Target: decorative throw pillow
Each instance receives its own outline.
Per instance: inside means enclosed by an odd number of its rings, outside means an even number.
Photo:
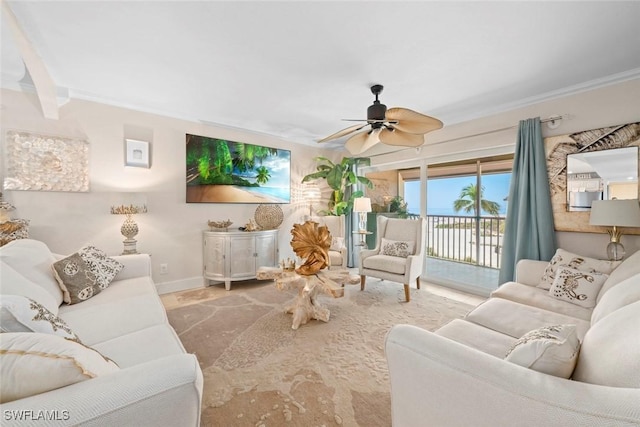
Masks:
[[[59,261],[55,262],[52,266],[56,279],[63,293],[63,301],[69,304],[75,304],[86,300],[99,293],[101,290],[97,283],[96,275],[91,270],[88,264],[82,258],[79,253],[75,253]]]
[[[546,268],[541,280],[537,287],[547,290],[552,286],[555,279],[556,271],[560,265],[565,266],[579,270],[589,272],[597,272],[609,275],[620,263],[620,261],[608,261],[585,257],[572,253],[562,249],[558,249]]]
[[[89,265],[89,267],[94,274],[98,285],[101,290],[105,290],[117,274],[123,269],[124,265],[114,259],[107,256],[107,254],[93,246],[86,246],[78,252],[83,260]]]
[[[344,238],[342,237],[332,237],[332,241],[329,250],[334,251],[340,251],[345,247],[344,244]]]
[[[414,253],[414,249],[415,241],[398,241],[382,238],[381,241],[381,254],[386,255],[399,257],[406,258]]]
[[[79,342],[80,340],[63,319],[50,312],[46,307],[31,299],[23,296],[15,295],[0,295],[0,330],[2,333],[13,332],[33,332],[53,334]]]
[[[576,334],[576,325],[553,325],[539,328],[529,332],[516,341],[506,354],[505,360],[540,372],[564,378],[570,377],[576,365],[580,344]]]
[[[0,383],[0,403],[4,403],[45,392],[69,385],[92,378],[118,371],[119,367],[112,361],[93,349],[71,340],[56,335],[28,332],[30,333],[0,333],[0,375],[3,379]]]
[[[603,284],[609,276],[605,274],[594,272],[587,272],[563,266],[559,266],[556,272],[554,281],[549,291],[549,295],[558,299],[565,301],[587,308],[591,308],[595,307],[597,297]]]

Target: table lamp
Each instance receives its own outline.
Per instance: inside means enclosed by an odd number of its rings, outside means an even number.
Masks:
[[[359,213],[359,231],[363,232],[367,231],[367,213],[372,212],[370,198],[362,197],[354,199],[353,211]]]
[[[110,214],[122,215],[126,215],[126,218],[121,228],[121,232],[125,239],[123,242],[124,248],[122,255],[134,254],[138,253],[136,246],[137,241],[133,238],[138,234],[139,228],[133,217],[134,214],[146,213],[147,211],[146,201],[144,196],[137,193],[122,193],[119,197],[121,203],[111,206]]]
[[[591,206],[590,221],[590,225],[605,226],[611,226],[612,228],[607,230],[610,236],[610,241],[606,249],[609,260],[617,261],[622,259],[625,254],[624,246],[620,243],[622,234],[618,227],[640,227],[640,206],[637,199],[629,199],[627,200],[594,200]]]
[[[14,206],[8,202],[4,201],[3,198],[1,191],[0,194],[0,222],[4,222],[9,220],[10,219],[9,212],[15,210],[15,206]]]
[[[321,192],[317,184],[311,183],[307,183],[303,191],[303,196],[306,201],[309,202],[309,220],[312,216],[313,203],[319,202],[321,199]]]

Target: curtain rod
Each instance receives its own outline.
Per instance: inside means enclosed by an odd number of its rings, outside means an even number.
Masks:
[[[437,145],[441,144],[460,140],[478,136],[483,136],[489,134],[501,132],[506,130],[513,129],[518,127],[518,125],[514,125],[506,127],[492,130],[478,133],[464,136],[443,141],[437,142],[430,145]],[[553,124],[557,121],[567,118],[567,115],[560,115],[558,116],[554,116],[544,119],[539,120],[541,123],[545,123],[549,122]]]
[[[501,132],[507,130],[513,129],[518,127],[518,125],[514,125],[510,126],[501,128],[478,133],[472,134],[450,139],[429,144],[431,146],[443,144],[457,141],[474,137],[481,136]],[[568,118],[567,113],[562,115],[554,116],[544,119],[539,120],[541,123],[545,123],[549,122],[553,124],[558,121]],[[412,149],[415,150],[420,150],[424,146],[407,148],[393,152],[395,153]],[[391,153],[383,153],[367,157],[376,157],[384,155],[393,154]]]

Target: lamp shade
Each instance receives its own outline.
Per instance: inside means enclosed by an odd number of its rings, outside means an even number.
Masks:
[[[355,212],[370,212],[372,211],[370,198],[360,197],[362,198],[358,198],[354,199],[354,203],[353,210]]]
[[[640,205],[638,199],[630,199],[626,200],[594,200],[591,206],[590,221],[590,225],[605,226],[630,227],[640,227]]]
[[[112,197],[111,214],[121,214],[126,215],[146,213],[147,212],[146,197],[143,193],[118,193]]]
[[[303,192],[303,196],[306,201],[311,202],[317,202],[321,200],[321,192],[319,187],[315,184],[307,184],[304,188]]]

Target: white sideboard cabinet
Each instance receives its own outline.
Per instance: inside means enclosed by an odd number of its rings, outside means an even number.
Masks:
[[[272,267],[278,265],[278,230],[272,230],[248,232],[237,230],[229,231],[203,231],[203,244],[204,278],[207,282],[212,281],[224,281],[226,290],[231,290],[231,281],[245,280],[255,278],[257,269],[262,266]]]

